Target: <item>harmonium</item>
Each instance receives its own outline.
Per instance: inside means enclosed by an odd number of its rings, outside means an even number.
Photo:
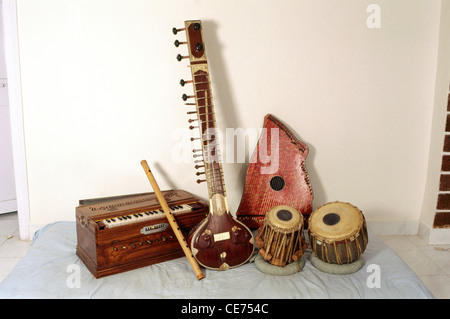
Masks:
[[[115,197],[80,200],[76,212],[77,245],[76,250],[77,255],[93,275],[98,278],[185,256],[183,251],[165,216],[154,193],[143,193]],[[186,191],[180,190],[170,190],[162,192],[184,236],[187,237],[190,230],[196,226],[207,216],[209,209],[208,205]]]

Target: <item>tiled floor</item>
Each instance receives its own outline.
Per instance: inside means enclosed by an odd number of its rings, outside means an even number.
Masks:
[[[0,214],[0,281],[2,281],[10,271],[14,268],[17,263],[26,253],[31,245],[31,241],[23,241],[19,239],[19,230],[17,214],[15,213]]]
[[[443,299],[450,299],[450,245],[429,245],[420,237],[416,235],[408,235],[406,236],[380,236],[383,241],[390,247],[406,262],[433,294],[436,298]]]
[[[443,298],[450,299],[450,245],[429,245],[416,235],[408,236],[382,236],[381,239],[390,247],[412,268],[434,295],[437,298]],[[26,253],[31,245],[31,241],[23,241],[19,240],[17,214],[13,213],[0,215],[0,283],[14,267],[17,263]]]

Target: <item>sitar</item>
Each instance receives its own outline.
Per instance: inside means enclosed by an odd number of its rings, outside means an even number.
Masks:
[[[196,165],[195,169],[201,169],[205,171],[197,172],[197,176],[205,175],[205,179],[198,179],[197,183],[207,182],[210,207],[208,216],[193,229],[188,236],[188,240],[193,255],[200,265],[206,268],[218,270],[225,270],[239,266],[247,262],[253,254],[254,248],[254,241],[252,233],[247,226],[234,218],[230,212],[227,200],[223,170],[220,153],[215,113],[212,94],[210,76],[203,37],[201,20],[185,21],[185,28],[173,28],[174,35],[181,31],[186,31],[187,41],[175,41],[175,46],[186,45],[189,53],[187,56],[177,55],[177,60],[189,59],[192,80],[180,80],[181,87],[191,82],[194,90],[194,95],[183,94],[182,98],[188,106],[195,106],[196,110],[187,113],[196,117],[188,121],[195,124],[188,127],[192,130],[199,128],[201,148],[193,150]]]

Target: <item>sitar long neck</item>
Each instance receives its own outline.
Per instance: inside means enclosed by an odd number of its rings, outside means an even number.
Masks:
[[[194,96],[190,96],[191,97],[195,98],[195,104],[197,113],[198,127],[200,131],[202,151],[206,180],[210,199],[214,197],[217,193],[226,197],[225,185],[221,160],[217,130],[216,120],[208,65],[203,38],[201,21],[185,21],[185,29],[187,33],[187,44],[189,52],[190,67],[192,75],[192,80],[194,91]],[[185,100],[190,97],[185,95]]]

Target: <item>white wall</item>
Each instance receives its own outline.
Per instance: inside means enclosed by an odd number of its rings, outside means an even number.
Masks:
[[[287,124],[310,148],[307,164],[315,196],[313,207],[335,200],[349,201],[362,209],[368,220],[410,223],[417,228],[423,198],[427,169],[436,70],[440,1],[373,0],[271,1],[222,1],[18,0],[18,21],[22,90],[31,218],[31,224],[43,224],[59,220],[73,220],[77,199],[149,191],[150,187],[139,161],[146,158],[154,171],[161,188],[182,188],[206,199],[206,184],[197,185],[193,163],[177,163],[172,154],[181,143],[176,133],[189,126],[180,96],[191,91],[178,85],[178,79],[190,77],[185,62],[177,63],[175,55],[187,52],[172,45],[176,37],[170,32],[173,26],[181,27],[184,20],[201,19],[203,23],[219,128],[259,128],[266,113],[272,113]],[[240,203],[247,163],[224,164],[224,170],[231,210],[235,211]],[[367,6],[375,2],[381,7],[381,29],[367,28]]]

